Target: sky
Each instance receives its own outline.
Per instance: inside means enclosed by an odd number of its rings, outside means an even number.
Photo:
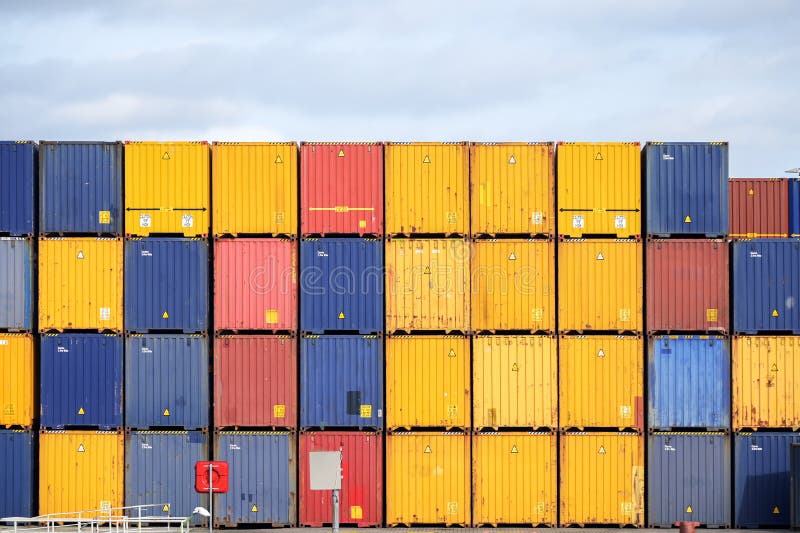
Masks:
[[[784,170],[800,166],[800,0],[679,0],[421,1],[212,1],[198,0],[121,1],[3,0],[0,4],[0,139],[48,140],[371,141],[729,141],[731,177],[785,176]]]

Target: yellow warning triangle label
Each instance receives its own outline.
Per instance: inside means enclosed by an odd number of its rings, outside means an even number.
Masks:
[[[772,317],[778,317],[779,315],[777,308],[776,310],[775,308],[771,314]]]
[[[603,160],[603,157],[601,153],[599,152],[598,151],[595,157],[595,160]]]
[[[780,510],[779,510],[778,506],[775,506],[772,511],[772,514],[780,514]]]
[[[424,453],[427,454],[431,454],[432,452],[432,450],[430,446],[428,445],[427,444],[424,450]]]
[[[431,274],[431,271],[429,266],[426,266],[424,272],[424,274]]]
[[[517,363],[516,362],[512,364],[511,371],[515,372],[519,371],[519,367]]]
[[[168,311],[167,313],[166,309],[162,315],[162,319],[167,319],[169,318]]]
[[[516,164],[516,160],[514,156],[515,155],[511,155],[511,156],[508,162],[510,164]]]
[[[83,444],[81,443],[78,448],[77,451],[77,452],[81,453],[85,452],[85,448]]]
[[[277,155],[277,156],[274,162],[276,163],[274,164],[281,164],[283,163],[282,159],[280,155]]]
[[[508,258],[510,260],[516,260],[517,258],[513,251],[511,252]]]
[[[600,455],[605,455],[606,453],[606,449],[601,445],[597,453]]]
[[[685,512],[688,513],[693,513],[693,510],[690,504],[689,507],[688,505]]]
[[[163,512],[169,512],[169,504],[165,504],[162,509]]]
[[[77,255],[77,258],[80,259],[84,259],[84,255],[82,251],[79,251]]]
[[[85,415],[85,412],[83,407],[80,407],[77,414],[80,415]]]
[[[251,512],[258,512],[258,508],[256,504],[254,504],[251,509]]]
[[[456,353],[452,347],[448,353],[448,357],[456,357]]]
[[[345,155],[344,151],[345,150],[341,149],[340,150],[338,153],[338,157],[344,157]]]
[[[169,153],[165,151],[163,155],[162,156],[162,160],[169,160],[170,158],[170,157]]]
[[[779,371],[778,370],[777,364],[773,363],[770,369],[770,371],[775,372]]]
[[[168,408],[165,408],[163,412],[163,416],[170,416],[170,412]]]
[[[600,260],[604,260],[604,257],[602,253],[598,253],[597,258],[595,259]]]
[[[752,196],[754,195],[754,191],[751,187],[748,191],[748,195]]]
[[[692,221],[691,217],[688,214],[684,219],[684,223],[691,223]]]
[[[345,319],[345,314],[342,312],[340,312],[338,316],[338,319]]]
[[[519,453],[518,449],[516,445],[512,445],[511,452],[509,453],[513,454],[517,454]]]
[[[605,353],[603,349],[601,348],[598,352],[596,356],[600,358],[605,357]]]
[[[430,163],[431,163],[431,161],[428,155],[425,155],[424,160],[423,158],[423,163],[427,164]]]

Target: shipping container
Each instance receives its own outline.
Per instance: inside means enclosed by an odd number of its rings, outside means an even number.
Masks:
[[[6,430],[0,429],[0,485],[0,517],[34,517],[34,466],[35,440],[33,432],[29,430]]]
[[[43,234],[87,233],[120,235],[122,231],[123,144],[119,142],[64,142],[42,141],[40,145],[39,159],[40,177],[39,231]]]
[[[341,451],[342,487],[339,494],[340,522],[361,527],[381,526],[383,522],[383,438],[381,433],[361,432],[312,432],[301,434],[299,438],[300,469],[300,514],[299,523],[303,526],[320,527],[332,523],[332,498],[331,491],[310,490],[309,453],[324,451]]]
[[[395,433],[387,436],[386,469],[386,521],[388,526],[420,524],[468,525],[471,519],[470,460],[470,449],[469,436],[461,433]]]
[[[297,234],[298,224],[297,214],[298,198],[298,150],[295,142],[275,143],[251,142],[247,143],[225,142],[214,142],[211,149],[212,169],[212,200],[213,212],[212,223],[214,235],[250,235],[293,236]]]
[[[553,336],[504,336],[492,335],[472,337],[473,397],[473,427],[477,429],[506,427],[519,428],[555,428],[558,424],[557,341]]]
[[[469,332],[470,304],[470,245],[463,239],[395,239],[386,241],[386,310],[387,332],[401,331],[434,330],[449,332]]]
[[[0,333],[0,367],[2,371],[0,375],[0,427],[21,427],[28,428],[32,427],[34,416],[34,392],[35,372],[34,342],[31,334],[15,333]]]
[[[139,335],[127,336],[125,355],[126,364],[125,379],[125,425],[129,428],[144,429],[158,427],[178,427],[186,429],[205,428],[209,426],[209,353],[208,338],[202,335],[161,334]]]
[[[32,329],[32,311],[34,296],[33,279],[33,247],[30,239],[10,237],[0,237],[0,293],[0,328],[18,331]]]
[[[727,242],[722,240],[688,239],[659,239],[648,241],[646,245],[647,313],[647,331],[708,331],[727,332],[729,328],[729,247]]]
[[[643,329],[643,247],[641,241],[596,239],[592,240],[568,240],[560,242],[558,246],[559,261],[558,284],[559,289],[558,314],[559,330],[563,332],[606,331],[624,331],[637,332]]]
[[[150,330],[179,330],[185,332],[199,332],[208,330],[208,280],[209,246],[207,241],[195,239],[163,239],[150,238],[127,240],[125,244],[125,286],[126,330],[132,332],[146,332]]]
[[[215,433],[214,453],[216,460],[226,461],[229,465],[230,488],[228,493],[214,495],[214,516],[216,525],[229,527],[244,524],[257,524],[277,526],[291,526],[297,524],[296,435],[289,432],[224,432]]]
[[[386,391],[387,429],[422,427],[465,428],[470,427],[470,349],[469,338],[464,336],[397,336],[386,339]]]
[[[214,244],[214,308],[215,330],[297,330],[297,246],[294,241],[279,239],[240,239],[218,239]]]
[[[791,519],[791,528],[794,530],[800,528],[800,444],[792,443],[790,449],[790,497]]]
[[[788,195],[789,217],[789,233],[790,237],[800,237],[800,179],[788,179]],[[800,510],[798,512],[800,515]]]
[[[730,237],[735,238],[756,238],[767,237],[784,238],[788,237],[789,223],[788,180],[783,178],[736,178],[729,180],[729,195]]]
[[[210,186],[210,150],[207,142],[140,142],[126,141],[124,154],[125,176],[125,226],[127,235],[146,236],[153,234],[179,234],[187,237],[206,236],[209,232]]]
[[[384,228],[384,211],[383,206],[384,182],[383,147],[381,143],[301,143],[301,226],[303,235],[350,234],[381,236]]]
[[[681,428],[726,429],[730,426],[730,343],[727,337],[717,336],[654,336],[648,340],[648,395],[649,429],[673,430]]]
[[[509,524],[532,526],[555,526],[557,522],[557,435],[553,433],[529,433],[512,432],[508,433],[480,433],[472,436],[472,472],[473,496],[472,509],[474,526]]]
[[[467,143],[386,143],[385,148],[385,165],[386,233],[392,235],[434,234],[465,235],[469,232],[469,158]]]
[[[649,142],[644,147],[646,193],[647,199],[647,234],[655,236],[671,236],[683,234],[702,235],[709,237],[721,237],[728,234],[728,142],[682,142],[678,143],[662,142]]]
[[[32,141],[0,141],[0,235],[30,236],[34,235],[35,219],[35,185],[37,181],[37,172],[36,163],[37,145]]]
[[[367,333],[381,332],[384,328],[383,296],[384,292],[384,258],[383,241],[376,239],[323,238],[302,240],[300,246],[301,278],[301,313],[300,326],[303,331],[313,333],[344,331]]]
[[[553,236],[555,232],[555,152],[553,143],[471,143],[470,148],[471,234],[475,237],[483,235],[520,234]]]

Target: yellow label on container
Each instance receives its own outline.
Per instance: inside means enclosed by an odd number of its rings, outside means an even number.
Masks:
[[[621,505],[621,510],[622,514],[627,515],[628,515],[632,514],[633,510],[633,504],[630,502],[622,502]]]
[[[448,211],[446,214],[446,219],[448,224],[457,224],[457,213],[452,211]]]
[[[532,320],[536,322],[541,322],[543,319],[543,308],[533,308],[532,311]]]
[[[354,520],[359,520],[363,519],[363,512],[362,507],[358,506],[351,506],[350,509],[350,518]]]
[[[448,502],[447,505],[447,511],[448,515],[454,515],[458,514],[458,503],[456,502]]]
[[[110,224],[111,222],[111,215],[110,211],[99,211],[98,214],[98,220],[99,224]]]
[[[363,418],[372,418],[372,406],[369,404],[365,404],[360,406],[360,417]]]
[[[458,406],[456,405],[448,405],[448,417],[451,418],[456,418],[458,415]]]
[[[706,311],[707,322],[716,322],[718,319],[718,309],[716,308],[707,308]]]
[[[274,418],[285,418],[286,410],[286,406],[283,404],[275,404],[273,407]]]
[[[628,308],[620,308],[619,311],[619,320],[622,322],[629,322],[631,318],[631,310]]]
[[[359,228],[363,229],[366,228],[367,225],[366,220],[359,220]]]
[[[619,409],[620,413],[620,417],[624,419],[631,418],[632,414],[631,406],[627,405],[621,405]]]
[[[275,224],[284,224],[285,222],[285,216],[284,212],[280,211],[278,211],[274,213],[274,220]]]
[[[270,324],[277,324],[279,321],[279,314],[278,310],[274,309],[267,309],[265,312],[265,323]]]

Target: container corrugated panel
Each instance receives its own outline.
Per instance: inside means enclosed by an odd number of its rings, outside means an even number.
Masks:
[[[297,338],[286,336],[258,336],[238,335],[217,337],[214,341],[214,422],[216,427],[281,427],[296,428],[298,419],[297,406]]]
[[[304,332],[319,333],[348,330],[352,332],[373,333],[384,331],[383,295],[384,291],[384,260],[383,241],[375,239],[322,238],[301,241],[300,247],[301,273],[301,312],[300,327]]]
[[[34,234],[35,218],[34,206],[35,194],[35,186],[37,179],[36,170],[36,144],[31,141],[0,141],[0,233],[21,236],[30,236]]]
[[[464,336],[397,336],[386,339],[386,391],[387,425],[388,429],[422,427],[465,428],[470,426],[470,351],[469,338]]]
[[[752,238],[767,237],[784,238],[788,237],[789,223],[788,179],[780,178],[736,178],[729,180],[729,195],[730,237],[735,238]]]
[[[35,438],[33,431],[13,430],[0,430],[0,486],[0,517],[29,517],[34,516],[34,507],[33,503]]]
[[[119,142],[58,142],[42,141],[40,145],[40,180],[39,233],[87,233],[120,235],[122,231],[123,144]]]
[[[465,235],[469,232],[469,155],[466,143],[386,143],[385,148],[385,165],[386,233],[390,235],[434,234]]]
[[[384,184],[383,147],[381,143],[302,143],[301,148],[301,222],[303,235],[347,234],[370,235],[382,235],[384,227]]]
[[[470,246],[464,239],[394,239],[386,242],[386,327],[389,332],[401,331],[434,330],[467,332],[469,328],[470,308]]]
[[[24,238],[16,238],[0,237],[0,292],[0,328],[12,330],[32,330],[33,282],[33,250],[31,240]]]
[[[552,236],[555,232],[555,152],[553,143],[472,143],[470,148],[471,232],[473,236],[484,235],[517,234],[542,235]]]
[[[0,375],[0,427],[20,426],[27,428],[32,427],[34,416],[34,342],[31,334],[13,333],[0,333],[0,367],[2,371]]]
[[[386,469],[386,521],[388,526],[419,524],[469,525],[471,519],[470,474],[470,449],[469,436],[461,433],[395,433],[387,436]]]
[[[647,235],[669,236],[676,234],[689,234],[713,236],[725,236],[728,232],[728,142],[692,143],[651,142],[646,144],[644,150],[647,197]]]
[[[152,335],[131,335],[126,338],[125,405],[125,415],[126,427],[144,429],[155,427],[180,427],[186,429],[208,428],[209,394],[209,353],[208,338],[202,335],[156,334]]]
[[[724,336],[656,336],[648,339],[648,407],[650,428],[668,430],[680,428],[727,429],[730,425],[730,341]]]
[[[227,526],[248,524],[295,525],[297,520],[296,437],[293,433],[283,432],[220,432],[215,435],[215,459],[228,462],[230,475],[230,489],[228,493],[216,495],[214,499],[215,524]]]
[[[381,433],[357,432],[312,432],[301,434],[299,438],[300,471],[300,512],[299,523],[304,526],[321,527],[332,522],[332,503],[331,491],[310,490],[309,453],[323,451],[342,451],[342,488],[340,492],[340,522],[361,527],[374,526],[381,526],[383,521],[383,438]]]
[[[138,142],[126,141],[124,162],[125,168],[125,227],[127,235],[148,236],[152,234],[180,234],[188,237],[205,236],[209,233],[210,185],[210,150],[207,142]]]
[[[124,468],[124,438],[121,432],[71,431],[43,431],[39,437],[39,514],[68,513],[61,518],[76,517],[85,518],[107,516],[107,512],[85,512],[122,507],[124,490],[123,484]]]
[[[163,239],[150,238],[128,240],[125,244],[125,320],[126,330],[133,332],[146,332],[150,330],[180,330],[186,332],[199,332],[208,330],[208,288],[209,246],[207,241],[192,239]]]
[[[788,186],[789,224],[789,233],[791,237],[800,237],[800,179],[788,179]]]
[[[282,239],[220,239],[214,243],[214,309],[216,330],[297,330],[297,244],[293,241]]]
[[[576,332],[604,330],[637,332],[643,330],[643,246],[641,241],[596,239],[592,240],[565,240],[558,244],[559,261],[558,282],[559,291],[558,312],[558,327],[561,332]]]
[[[384,424],[383,409],[384,386],[383,363],[383,339],[376,336],[328,335],[324,336],[305,336],[300,342],[300,424],[302,428],[354,427],[363,428],[382,428]]]
[[[790,489],[791,527],[794,529],[800,528],[800,445],[793,443],[790,448]]]
[[[212,165],[212,179],[213,233],[217,236],[226,235],[253,234],[295,236],[298,228],[297,212],[298,198],[298,152],[296,143],[246,143],[214,142],[211,149]]]
[[[474,526],[506,524],[544,526],[555,526],[557,521],[557,435],[553,433],[530,433],[511,432],[507,433],[480,433],[472,436],[472,473],[473,495],[472,509]]]
[[[473,376],[473,425],[476,429],[508,427],[519,428],[556,428],[558,421],[557,339],[547,336],[493,336],[477,336],[472,338],[473,352],[472,358]]]

